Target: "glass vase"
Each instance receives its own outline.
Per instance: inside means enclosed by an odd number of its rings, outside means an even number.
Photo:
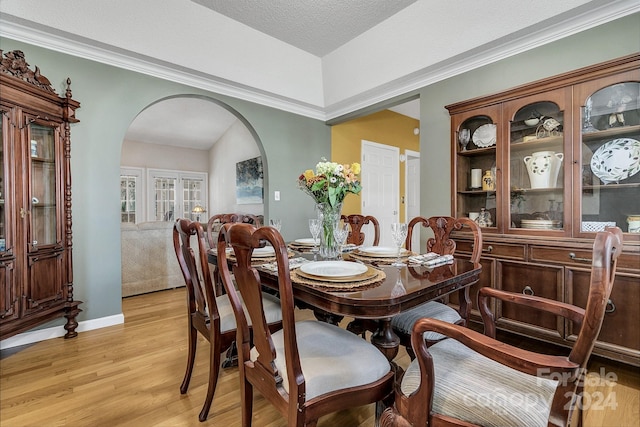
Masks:
[[[335,204],[337,206],[332,206],[328,203],[319,203],[316,207],[316,212],[318,217],[322,223],[322,228],[320,238],[320,247],[319,252],[321,256],[326,259],[335,259],[340,255],[339,248],[333,234],[334,229],[341,217],[342,203]]]

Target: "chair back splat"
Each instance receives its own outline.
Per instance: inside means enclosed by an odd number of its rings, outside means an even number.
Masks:
[[[395,404],[385,410],[381,418],[381,427],[396,427],[436,425],[527,426],[568,426],[572,420],[574,408],[581,409],[580,397],[582,393],[587,364],[602,325],[609,298],[612,290],[618,257],[623,249],[623,234],[618,227],[609,227],[604,231],[597,233],[593,245],[593,253],[586,308],[533,295],[514,293],[487,287],[481,288],[479,294],[479,307],[485,329],[484,334],[456,325],[429,318],[420,319],[414,324],[411,339],[416,356],[396,386]],[[524,306],[560,317],[571,323],[578,334],[568,356],[549,355],[522,349],[496,340],[494,318],[490,308],[492,299],[499,299],[502,303]],[[450,337],[427,347],[422,335],[430,330]]]
[[[289,426],[315,426],[319,416],[345,409],[382,401],[389,405],[392,394],[393,372],[385,356],[370,343],[337,326],[317,321],[295,321],[294,300],[286,245],[279,232],[273,227],[256,228],[248,224],[232,223],[223,226],[219,236],[217,251],[221,277],[232,304],[238,327],[238,354],[240,371],[242,411],[242,426],[251,427],[253,394],[254,387],[283,414]],[[261,286],[258,273],[251,263],[252,251],[267,244],[274,246],[277,263],[278,289],[281,303],[283,330],[275,332],[268,331],[264,317],[265,313],[259,295]],[[227,258],[227,243],[232,246],[236,261],[232,269],[238,292],[239,290],[247,310],[243,310],[239,296],[234,286]],[[247,323],[253,324],[253,347]]]
[[[371,224],[374,232],[374,236],[372,246],[378,246],[380,238],[380,228],[379,223],[375,217],[371,216],[366,216],[358,214],[352,214],[350,215],[342,215],[341,218],[344,222],[349,224],[351,228],[347,238],[347,243],[354,244],[359,246],[364,244],[365,240],[365,233],[361,231],[361,230],[364,225]]]

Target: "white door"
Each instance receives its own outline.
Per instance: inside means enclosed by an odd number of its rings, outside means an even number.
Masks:
[[[399,148],[368,141],[362,140],[361,178],[362,184],[362,214],[376,217],[380,225],[380,246],[395,246],[391,237],[391,223],[399,221]]]
[[[406,216],[405,221],[407,223],[412,219],[420,215],[420,153],[409,150],[405,150],[406,159],[405,174],[406,191],[405,202],[405,212]],[[416,252],[421,253],[420,240],[420,234],[422,226],[414,228],[412,235],[411,247]]]

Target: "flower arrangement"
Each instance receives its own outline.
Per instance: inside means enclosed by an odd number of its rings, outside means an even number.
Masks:
[[[345,164],[341,164],[334,162],[329,162],[323,157],[320,162],[316,164],[316,171],[309,169],[299,176],[298,181],[299,187],[313,198],[316,203],[328,203],[330,206],[335,207],[342,202],[348,193],[357,194],[361,191],[361,186],[359,178],[360,170],[360,163]]]

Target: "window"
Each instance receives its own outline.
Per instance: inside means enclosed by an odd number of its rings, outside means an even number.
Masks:
[[[203,173],[162,170],[154,170],[150,169],[148,173],[149,177],[149,194],[149,221],[172,221],[178,218],[188,218],[192,220],[199,220],[199,214],[192,213],[194,206],[199,205],[206,208],[207,204],[207,174]]]
[[[142,169],[136,168],[121,168],[120,184],[121,202],[121,223],[133,223],[140,222],[143,217],[142,207],[143,207],[142,195],[143,181],[143,173]]]

